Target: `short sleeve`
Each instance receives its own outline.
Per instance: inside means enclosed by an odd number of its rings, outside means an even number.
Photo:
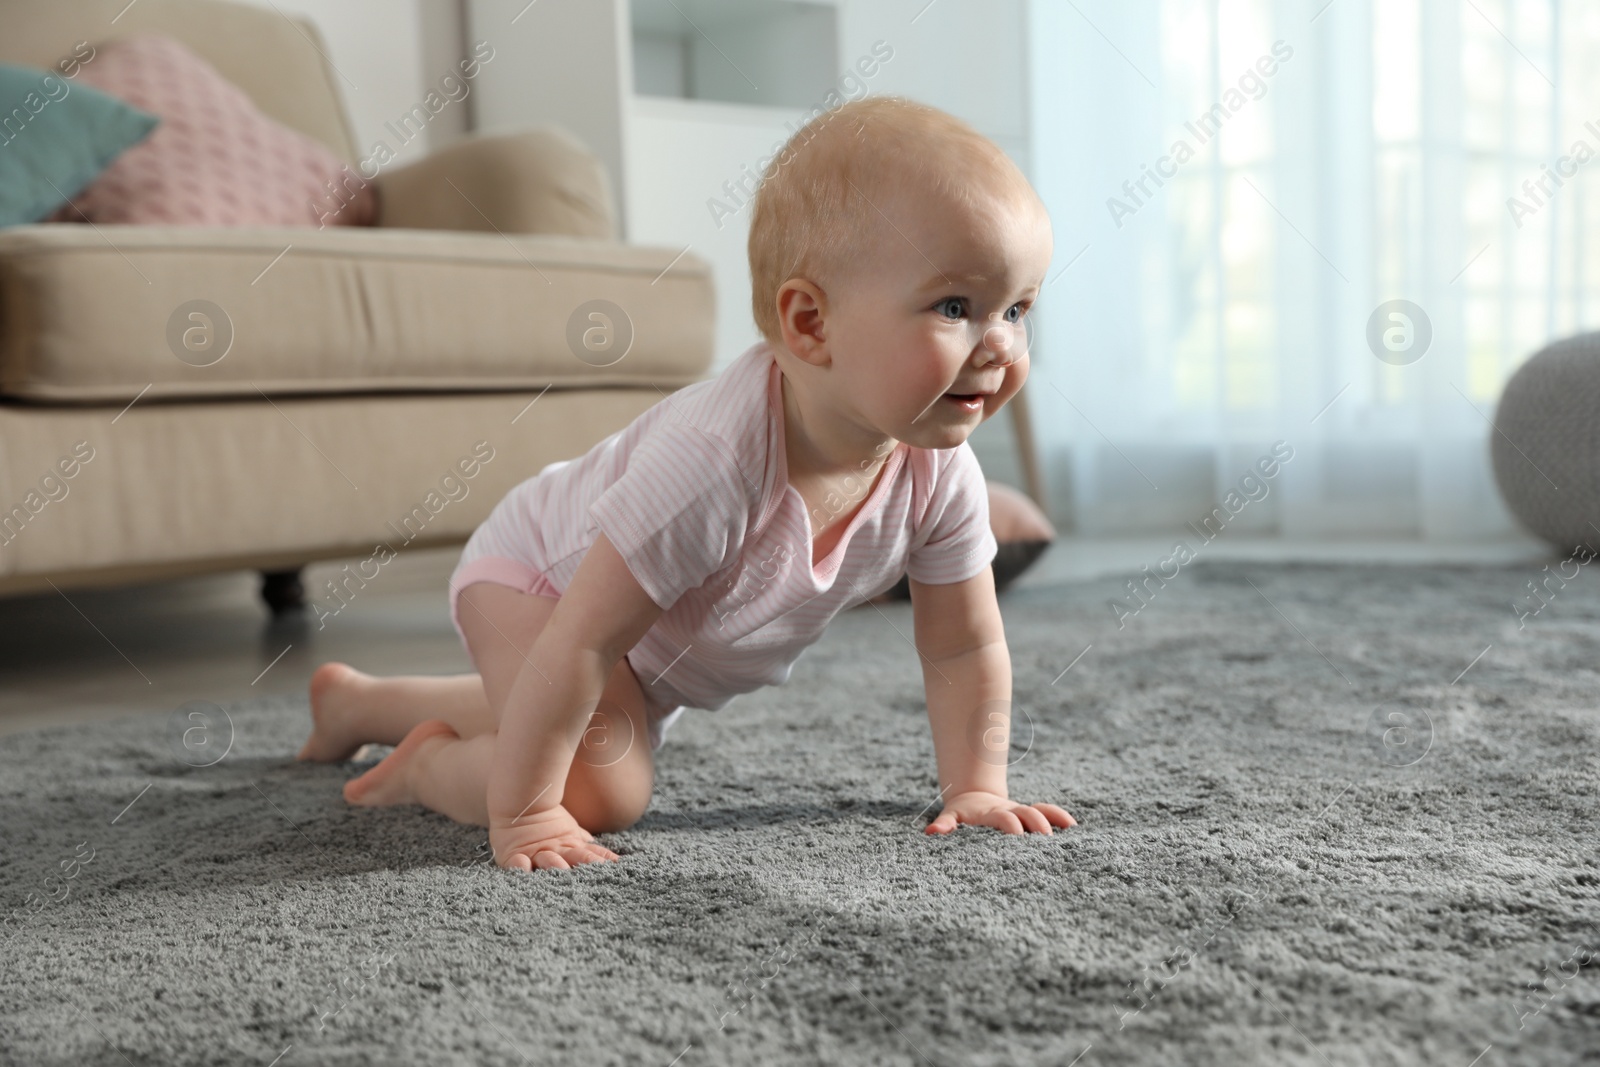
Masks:
[[[987,483],[969,443],[965,442],[955,448],[942,451],[947,461],[939,465],[923,522],[915,534],[906,569],[910,579],[926,584],[953,584],[975,576],[991,565],[998,548],[989,520]]]
[[[662,610],[669,610],[684,592],[697,588],[739,556],[752,505],[746,479],[728,447],[683,423],[662,423],[647,431],[624,461],[623,473],[588,507],[591,516],[624,559],[639,584]]]

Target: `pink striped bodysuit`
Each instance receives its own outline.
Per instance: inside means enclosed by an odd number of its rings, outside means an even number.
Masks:
[[[813,517],[787,479],[781,371],[766,341],[752,346],[715,377],[679,389],[576,459],[554,462],[512,489],[471,537],[450,580],[452,619],[460,633],[458,593],[474,581],[488,581],[559,598],[598,532],[604,532],[663,615],[626,656],[646,696],[652,748],[686,706],[717,710],[741,693],[785,682],[793,664],[838,612],[888,590],[905,573],[920,583],[945,584],[969,579],[990,565],[997,547],[988,519],[986,482],[969,444],[939,451],[895,443],[874,485],[869,465],[852,495],[829,500],[815,517],[818,527],[862,503],[829,555],[812,566]]]

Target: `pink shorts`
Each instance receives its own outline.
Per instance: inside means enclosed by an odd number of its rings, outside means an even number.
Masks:
[[[450,608],[452,623],[465,642],[459,619],[459,592],[474,582],[484,581],[507,586],[523,593],[559,599],[561,594],[543,573],[522,562],[493,556],[481,556],[457,567],[451,577]]]
[[[485,581],[510,587],[521,593],[559,599],[562,595],[545,574],[522,562],[496,556],[480,556],[460,564],[450,578],[449,602],[451,618],[470,661],[472,656],[460,624],[459,599],[461,591],[475,582]],[[645,689],[646,716],[652,752],[659,749],[664,741],[666,729],[681,715],[683,708],[678,706],[664,707],[650,699],[651,694]]]

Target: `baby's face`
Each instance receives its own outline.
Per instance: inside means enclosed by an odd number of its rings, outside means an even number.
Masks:
[[[1024,318],[1041,288],[1053,252],[1049,219],[1037,204],[1014,204],[990,197],[973,210],[932,203],[884,206],[894,223],[886,223],[872,259],[829,294],[828,339],[836,373],[830,375],[836,402],[882,433],[920,448],[949,448],[959,446],[981,422],[993,415],[1022,387],[1028,372]],[[966,404],[951,398],[951,394],[985,394]]]

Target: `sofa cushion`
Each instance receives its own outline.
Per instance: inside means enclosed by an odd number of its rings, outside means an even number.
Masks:
[[[176,40],[157,34],[141,34],[103,45],[96,60],[83,66],[78,80],[161,119],[160,125],[145,141],[123,153],[94,181],[52,217],[52,221],[168,225],[312,227],[371,224],[377,214],[373,188],[322,144],[265,116],[244,92]]]
[[[147,136],[157,124],[157,118],[108,95],[74,83],[54,71],[0,64],[0,227],[39,221],[95,179],[118,155]]]
[[[607,385],[679,386],[703,376],[714,357],[714,295],[710,265],[692,253],[553,235],[511,235],[375,229],[280,230],[32,225],[0,231],[0,395],[37,401],[119,403],[177,398],[410,391],[466,391]]]
[[[359,557],[349,568],[371,579],[378,568],[368,562],[380,544],[398,555],[428,546],[462,544],[511,488],[553,462],[574,458],[663,400],[655,388],[551,391],[526,410],[535,393],[321,398],[134,405],[116,417],[101,408],[0,404],[0,595],[117,583],[242,568],[281,568],[323,558]],[[334,611],[342,604],[325,589],[312,588],[307,598]]]

